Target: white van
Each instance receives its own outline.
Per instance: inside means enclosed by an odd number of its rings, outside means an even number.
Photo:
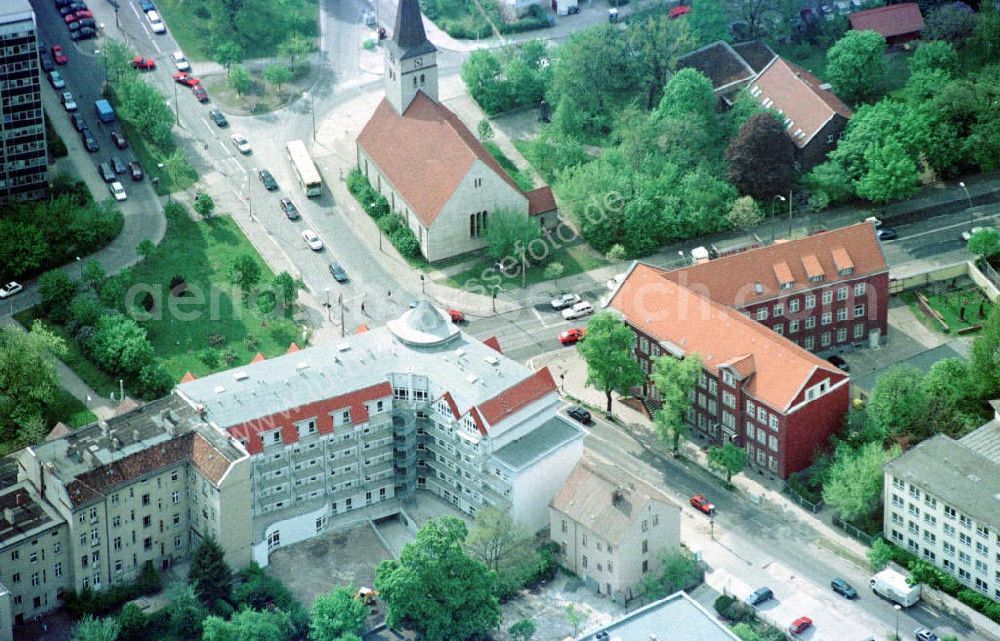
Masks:
[[[166,32],[166,27],[157,11],[147,11],[146,16],[151,28],[154,33],[162,34]]]

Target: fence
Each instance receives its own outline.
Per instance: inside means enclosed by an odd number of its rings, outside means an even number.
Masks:
[[[855,526],[848,523],[836,515],[833,519],[833,524],[844,531],[849,536],[863,543],[868,546],[872,545],[874,541],[879,536],[875,535],[870,535]]]
[[[792,489],[787,484],[783,484],[782,493],[786,495],[802,508],[814,514],[818,513],[824,506],[823,502],[814,503],[804,498]]]

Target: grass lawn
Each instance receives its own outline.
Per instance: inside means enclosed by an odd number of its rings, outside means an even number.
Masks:
[[[512,162],[494,142],[486,141],[484,146],[494,158],[523,191],[529,191],[533,189],[534,185],[530,169],[521,170]]]
[[[293,72],[292,80],[281,87],[281,92],[277,93],[263,79],[263,68],[253,68],[249,70],[254,85],[242,95],[238,95],[228,83],[228,77],[222,74],[209,76],[204,79],[203,83],[214,103],[226,112],[246,115],[268,113],[282,108],[301,98],[304,91],[309,88],[311,78],[308,65],[297,65]],[[312,107],[307,101],[307,109]]]
[[[535,261],[528,255],[529,268],[525,277],[525,284],[529,286],[546,281],[544,274],[544,267],[551,262],[559,262],[566,268],[560,279],[576,274],[609,265],[606,259],[582,240],[578,240],[573,243],[561,246],[551,250],[544,261]],[[494,261],[485,255],[477,265],[447,279],[445,283],[458,288],[476,285],[485,286],[489,283],[480,280],[485,272],[487,272]],[[505,290],[520,288],[523,281],[519,272],[515,277],[504,278],[502,286]]]
[[[62,422],[72,428],[81,427],[97,420],[97,416],[87,409],[84,403],[77,399],[66,390],[60,389],[56,397],[52,399],[46,409],[52,425],[58,422]]]
[[[153,186],[158,195],[164,195],[188,189],[197,181],[198,175],[192,166],[189,171],[179,176],[176,183],[172,181],[170,176],[165,170],[158,167],[159,160],[143,136],[129,124],[119,120],[117,125],[125,136],[133,152],[141,163],[146,174],[146,180],[158,179]],[[168,154],[175,150],[169,149]]]
[[[807,43],[790,44],[778,45],[775,50],[779,55],[804,68],[822,80],[825,80],[826,50],[818,45],[811,45]]]
[[[992,305],[976,287],[966,287],[959,290],[938,295],[932,294],[926,289],[920,291],[927,299],[931,307],[941,315],[949,326],[951,334],[956,334],[959,329],[982,323],[990,312]],[[902,299],[906,302],[917,316],[925,321],[927,325],[937,331],[942,333],[942,329],[935,319],[929,317],[920,307],[917,301],[916,292],[908,291],[901,294]],[[960,310],[964,300],[966,311],[966,320],[960,320]],[[979,316],[979,303],[983,302],[983,317]]]

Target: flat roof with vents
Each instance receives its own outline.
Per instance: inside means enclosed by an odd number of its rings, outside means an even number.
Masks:
[[[715,615],[683,592],[678,592],[663,599],[656,601],[634,611],[598,630],[592,630],[578,637],[576,641],[593,641],[599,633],[604,641],[612,641],[617,638],[623,641],[650,641],[654,639],[661,641],[740,641],[738,637],[716,619]]]

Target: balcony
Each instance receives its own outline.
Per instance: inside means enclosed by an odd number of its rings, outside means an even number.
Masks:
[[[272,454],[265,456],[257,456],[254,460],[254,471],[259,474],[272,472],[280,468],[288,467],[289,463],[288,456],[282,455],[277,461]]]
[[[401,467],[413,467],[416,463],[417,458],[415,450],[411,450],[404,452],[396,451],[393,460],[395,465]]]

